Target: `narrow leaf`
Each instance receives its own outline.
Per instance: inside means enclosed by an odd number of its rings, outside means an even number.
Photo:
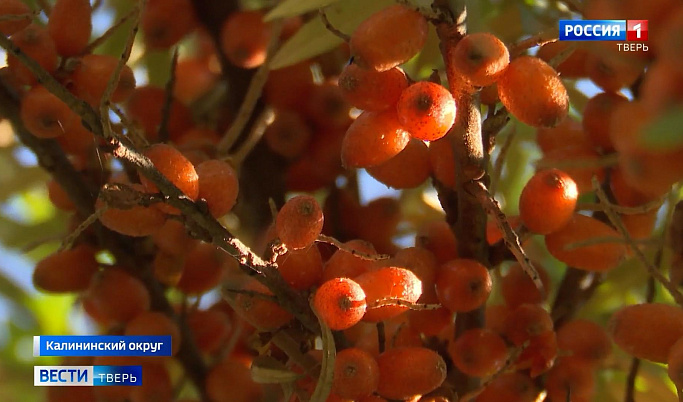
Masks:
[[[309,402],[325,402],[330,394],[332,386],[334,371],[334,364],[336,357],[336,348],[332,332],[330,328],[325,323],[316,313],[318,319],[321,327],[322,347],[323,354],[320,374],[314,391]]]
[[[285,0],[278,5],[269,12],[268,12],[264,18],[265,21],[270,21],[279,18],[283,18],[301,15],[307,12],[328,6],[340,0]]]

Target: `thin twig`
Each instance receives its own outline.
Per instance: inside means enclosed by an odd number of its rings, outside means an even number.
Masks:
[[[545,44],[545,43],[554,42],[558,40],[559,33],[559,29],[555,27],[539,33],[528,38],[526,38],[513,44],[508,47],[509,51],[511,57],[516,57],[529,48]]]
[[[242,289],[238,289],[225,287],[222,289],[226,292],[238,294],[243,294],[252,297],[262,299],[273,302],[278,302],[274,295],[265,294],[260,292]]]
[[[319,15],[326,29],[333,34],[348,43],[351,39],[349,35],[339,30],[331,24],[325,12],[322,8],[317,11],[319,11]]]
[[[381,254],[370,254],[359,251],[353,248],[346,245],[333,237],[321,234],[316,241],[326,243],[332,245],[340,250],[344,251],[353,255],[361,259],[371,261],[376,261],[385,260],[391,258],[391,255]]]
[[[124,24],[132,17],[136,14],[137,10],[138,9],[134,8],[117,21],[100,36],[87,45],[81,54],[89,54],[91,53],[108,39]]]
[[[149,142],[141,130],[131,121],[128,118],[122,110],[118,106],[114,104],[110,104],[110,108],[119,119],[124,128],[126,129],[127,137],[134,146],[139,149],[143,149],[148,147],[150,145]]]
[[[90,226],[101,217],[108,208],[106,206],[98,209],[87,218],[75,229],[68,235],[64,239],[58,250],[61,251],[70,249],[77,238]]]
[[[170,118],[171,107],[174,97],[174,90],[176,78],[176,69],[178,60],[179,50],[177,46],[174,50],[171,62],[170,73],[169,78],[165,86],[165,96],[162,108],[161,120],[158,131],[158,136],[159,142],[164,143],[168,141],[169,135],[168,125]]]
[[[243,162],[260,140],[268,127],[275,120],[275,112],[271,107],[266,107],[261,113],[252,127],[246,139],[234,153],[229,156],[232,161],[234,166],[238,167],[242,165]]]
[[[386,347],[386,332],[385,325],[383,321],[381,321],[376,323],[376,327],[378,339],[378,350],[380,354],[384,352]]]
[[[489,187],[490,194],[495,194],[497,186],[502,176],[502,172],[504,165],[506,156],[513,142],[517,130],[513,128],[510,133],[510,134],[505,137],[505,140],[501,146],[498,156],[494,163],[492,171],[490,175],[491,179],[491,183]]]
[[[389,306],[397,306],[406,307],[411,310],[421,311],[430,310],[436,310],[443,307],[439,304],[415,303],[404,300],[395,298],[384,298],[378,300],[373,303],[368,305],[367,308],[369,310]]]
[[[548,64],[554,68],[557,68],[560,64],[568,59],[576,50],[578,46],[575,42],[571,42],[565,49],[563,49],[558,53],[550,60]]]
[[[232,124],[219,143],[217,147],[217,153],[219,156],[226,155],[235,142],[243,131],[252,115],[255,106],[261,95],[263,87],[267,79],[270,68],[270,62],[279,44],[279,37],[283,24],[283,20],[278,20],[273,24],[270,41],[267,48],[267,54],[265,62],[258,69],[250,82],[249,87],[240,107]]]

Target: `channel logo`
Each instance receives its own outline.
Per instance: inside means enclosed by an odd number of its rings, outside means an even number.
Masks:
[[[34,386],[142,386],[142,366],[34,366]]]
[[[644,42],[648,40],[648,20],[559,20],[559,39],[565,41],[615,41]]]

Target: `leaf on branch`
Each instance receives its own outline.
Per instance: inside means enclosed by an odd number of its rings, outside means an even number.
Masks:
[[[264,20],[266,22],[274,20],[278,18],[283,18],[301,15],[307,12],[326,7],[339,1],[340,0],[285,0],[265,15]]]

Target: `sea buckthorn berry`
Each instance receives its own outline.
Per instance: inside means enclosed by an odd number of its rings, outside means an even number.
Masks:
[[[127,209],[112,208],[108,207],[99,218],[100,222],[109,229],[128,236],[139,237],[149,236],[157,231],[166,222],[166,215],[159,209],[152,206],[137,205]],[[141,192],[145,192],[144,187],[139,184],[130,185],[132,189]],[[104,203],[99,197],[96,204],[97,209],[105,207]]]
[[[508,49],[504,43],[494,35],[489,33],[473,33],[467,35],[459,41],[452,52],[448,56],[452,67],[457,71],[459,75],[472,85],[483,87],[493,84],[500,76],[509,64],[510,60]]]
[[[474,310],[483,305],[487,300],[492,288],[492,281],[487,268],[475,260],[469,259],[454,259],[442,265],[437,272],[436,287],[437,295],[443,306],[454,312],[466,312]]]
[[[152,235],[152,239],[155,245],[161,250],[167,253],[175,255],[185,255],[191,251],[199,242],[188,235],[188,231],[183,223],[175,220],[168,220]]]
[[[69,128],[75,124],[79,124],[77,115],[62,101],[41,85],[36,85],[27,92],[21,100],[21,105],[20,116],[27,130],[37,137],[42,138],[55,138],[64,135]]]
[[[455,121],[456,111],[455,101],[449,91],[441,85],[426,81],[420,81],[410,86],[403,91],[396,106],[399,121],[413,137],[426,141],[434,141],[444,136],[450,129]]]
[[[355,239],[344,243],[345,248],[336,250],[325,264],[322,277],[322,281],[326,281],[335,278],[341,278],[343,277],[354,278],[379,266],[376,261],[364,259],[347,251],[349,249],[358,252],[370,255],[376,255],[377,251],[371,243],[363,240]]]
[[[276,261],[278,269],[284,280],[288,282],[294,289],[301,290],[305,290],[320,282],[323,271],[323,264],[321,255],[317,245],[313,244],[308,247],[298,250],[290,250],[286,253],[278,257]]]
[[[486,233],[486,238],[489,245],[492,245],[502,240],[504,238],[503,233],[498,226],[498,223],[494,220],[489,219],[487,222]],[[518,216],[506,216],[507,220],[511,228],[516,231],[520,227],[521,223],[520,217]]]
[[[78,97],[88,102],[91,106],[98,107],[109,81],[113,74],[119,59],[109,55],[90,54],[81,57],[67,84],[67,88]],[[132,70],[129,66],[124,65],[113,93],[111,99],[115,103],[122,102],[129,98],[135,89],[136,83],[135,77]]]
[[[568,164],[566,167],[562,166],[562,170],[570,176],[574,181],[580,194],[592,191],[592,177],[596,176],[601,183],[605,175],[604,169],[599,165],[600,159],[598,152],[591,147],[587,147],[584,145],[572,145],[564,147],[557,148],[547,152],[543,158],[538,162],[541,164],[546,164],[550,166]]]
[[[627,98],[620,94],[611,92],[604,92],[596,95],[587,102],[584,109],[582,124],[585,131],[592,144],[606,152],[612,152],[614,149],[610,136],[610,126],[611,116],[613,112],[619,104],[628,102]]]
[[[611,353],[612,345],[611,340],[605,329],[594,322],[583,319],[575,319],[562,325],[557,332],[557,340],[558,346],[562,351],[571,353],[572,358],[582,359],[590,363],[597,364],[607,358]]]
[[[146,311],[138,315],[126,324],[125,333],[126,336],[137,335],[171,335],[171,352],[174,356],[178,351],[181,344],[181,335],[177,324],[166,315],[159,312]]]
[[[542,303],[548,297],[550,280],[545,269],[538,264],[534,264],[544,288],[544,293],[541,293],[529,276],[524,271],[519,263],[515,263],[509,269],[507,273],[501,280],[501,293],[505,302],[508,307],[513,308],[526,303],[535,304]]]
[[[351,109],[351,104],[344,98],[338,85],[336,79],[330,79],[319,85],[314,86],[303,111],[305,116],[312,122],[315,127],[325,130],[347,129],[352,122],[350,115]]]
[[[431,172],[428,147],[421,141],[413,138],[400,153],[383,163],[372,167],[367,168],[367,172],[374,178],[387,186],[399,189],[413,188],[417,187],[428,179]]]
[[[563,359],[550,370],[546,378],[546,388],[550,402],[564,402],[568,400],[575,401],[591,401],[595,390],[595,369],[589,364],[580,360],[568,359]]]
[[[154,144],[145,150],[144,154],[152,162],[156,169],[190,199],[196,200],[199,194],[199,181],[197,173],[193,165],[177,149],[170,145],[164,144]],[[140,175],[141,182],[148,192],[158,192],[156,185],[144,176]],[[167,205],[159,205],[160,209],[168,213],[179,214],[178,210]]]
[[[236,203],[239,189],[237,173],[229,163],[219,160],[210,160],[201,163],[197,166],[196,171],[199,182],[199,198],[206,200],[209,210],[214,217],[218,218],[228,213]]]
[[[175,73],[176,81],[174,82],[173,95],[184,104],[188,105],[197,100],[203,95],[207,93],[210,89],[214,87],[219,78],[217,71],[211,67],[210,61],[205,60],[197,57],[179,60],[176,66]]]
[[[270,71],[263,91],[266,102],[274,108],[278,110],[283,110],[302,111],[307,100],[314,87],[313,75],[310,61],[304,61],[293,65],[275,70]]]
[[[428,24],[426,20],[420,13],[402,5],[397,4],[386,8],[377,12],[361,23],[352,34],[349,45],[354,62],[364,68],[373,69],[377,71],[385,71],[405,62],[418,53],[425,44],[428,31]]]
[[[520,217],[525,226],[533,232],[540,234],[548,234],[560,229],[569,222],[573,215],[578,197],[578,190],[576,184],[570,176],[564,172],[556,169],[538,171],[526,184],[521,193],[519,203]]]
[[[302,155],[306,150],[310,143],[312,134],[311,129],[301,117],[300,114],[285,110],[283,111],[278,111],[273,122],[265,131],[263,136],[266,143],[272,151],[289,159],[295,159]]]
[[[677,389],[683,389],[683,336],[671,347],[667,359],[667,369],[668,375],[672,382],[676,385]]]
[[[239,67],[248,69],[258,67],[265,61],[267,47],[271,34],[270,24],[263,22],[263,13],[259,11],[237,11],[230,14],[222,26],[220,39],[221,41],[221,48],[226,57],[230,62]]]
[[[224,401],[239,402],[247,402],[258,401],[262,399],[263,390],[261,386],[253,381],[251,373],[249,368],[251,359],[247,360],[239,358],[230,354],[209,370],[205,382],[206,392],[211,402],[220,402]]]
[[[489,329],[499,334],[504,334],[505,330],[505,321],[510,313],[513,309],[504,304],[488,304],[485,308],[485,328]]]
[[[230,321],[227,315],[221,311],[213,310],[193,310],[187,314],[186,321],[193,338],[199,349],[205,353],[214,353],[220,348],[230,335],[231,327]]]
[[[126,103],[126,108],[132,120],[141,126],[146,136],[149,140],[154,141],[158,138],[159,130],[162,121],[164,106],[166,99],[165,89],[148,86],[136,88]],[[180,137],[190,129],[193,125],[192,114],[189,108],[172,98],[170,107],[167,128],[169,137],[173,142]]]
[[[464,332],[452,343],[448,346],[448,352],[453,362],[458,369],[465,374],[472,377],[487,377],[499,371],[505,364],[508,354],[507,347],[504,341],[499,335],[492,331],[484,329],[476,328]]]
[[[355,107],[361,109],[369,111],[382,111],[394,106],[398,101],[403,91],[407,88],[409,84],[404,72],[400,68],[396,67],[385,71],[380,72],[363,68],[354,63],[349,63],[344,69],[338,77],[338,85],[344,98]]]
[[[351,125],[346,132],[342,143],[341,158],[343,166],[347,168],[365,168],[375,166],[385,162],[397,155],[406,147],[410,139],[410,135],[400,123],[395,108],[381,112],[363,112]]]
[[[47,23],[48,31],[55,44],[58,53],[64,57],[68,57],[80,55],[85,49],[88,44],[92,30],[92,8],[89,0],[57,0],[49,14],[48,25]]]
[[[537,400],[538,392],[532,380],[526,375],[520,372],[506,373],[492,380],[476,398],[474,402],[533,402]]]
[[[149,293],[142,282],[119,268],[113,267],[104,270],[93,277],[90,284],[83,297],[84,306],[91,317],[100,322],[107,324],[115,324],[126,323],[141,313],[150,309],[151,302]]]
[[[423,334],[426,336],[438,336],[453,323],[453,313],[445,308],[441,307],[434,310],[410,310],[407,314],[410,327],[419,334]],[[434,284],[429,288],[424,286],[424,291],[418,302],[429,304],[435,304],[439,302],[434,289]]]
[[[55,179],[50,179],[46,184],[48,192],[48,197],[51,203],[57,208],[64,211],[75,211],[76,207],[69,195],[61,186]]]
[[[189,252],[185,258],[185,262],[180,279],[176,286],[178,289],[187,294],[202,294],[216,287],[220,283],[223,278],[224,272],[224,262],[226,258],[226,254],[210,243],[200,243]]]
[[[58,62],[58,55],[53,40],[49,35],[46,28],[39,26],[35,24],[31,24],[12,35],[11,40],[24,54],[36,62],[50,74],[54,73],[57,68]],[[21,61],[8,52],[7,55],[7,63],[8,69],[12,76],[21,84],[31,85],[36,82],[36,78]]]
[[[545,241],[547,249],[554,257],[572,267],[585,270],[604,272],[617,266],[626,255],[626,247],[622,244],[613,242],[601,243],[568,249],[566,248],[573,243],[583,242],[593,239],[609,237],[615,238],[619,236],[618,232],[606,224],[594,218],[575,213],[569,223],[559,230],[547,235]]]
[[[525,342],[531,338],[539,335],[553,329],[553,321],[548,312],[541,306],[534,304],[522,304],[510,312],[505,319],[505,329],[504,334],[507,339],[517,346],[521,346]]]
[[[426,249],[417,247],[409,247],[398,251],[391,261],[394,266],[402,267],[411,271],[421,280],[424,293],[426,292],[426,289],[433,289],[436,278],[436,274],[438,266],[436,259],[433,253]]]
[[[422,347],[397,347],[386,351],[380,355],[377,361],[379,368],[380,376],[377,393],[381,396],[390,399],[403,400],[415,395],[428,393],[439,387],[446,378],[446,365],[442,357],[433,350]]]
[[[367,302],[367,310],[363,318],[364,321],[375,322],[383,321],[396,316],[406,311],[408,307],[404,305],[399,305],[394,302],[398,300],[409,303],[408,304],[417,302],[422,293],[422,284],[418,277],[412,272],[404,268],[390,267],[385,267],[365,273],[355,278],[355,280],[363,289],[365,293]]]
[[[0,16],[4,17],[7,16],[14,15],[30,14],[31,10],[27,5],[20,0],[5,0],[0,3]],[[32,19],[30,15],[27,15],[25,18],[13,20],[8,20],[0,22],[0,33],[6,36],[9,36],[25,28],[30,24]]]
[[[558,355],[558,350],[556,334],[553,330],[549,330],[537,335],[530,337],[528,341],[523,344],[526,345],[515,363],[515,368],[519,370],[525,370],[529,369],[529,375],[533,378],[537,377],[552,368]]]
[[[623,307],[615,312],[608,322],[607,329],[616,345],[629,354],[635,357],[665,364],[671,348],[683,335],[683,310],[678,306],[669,305],[660,303],[647,303]]]
[[[95,250],[91,247],[87,245],[78,245],[72,249],[60,251],[49,256],[38,262],[33,273],[33,283],[36,288],[50,292],[72,292],[84,290],[88,287],[91,279],[99,267],[95,257]]]
[[[644,60],[639,60],[637,56],[625,57],[626,55],[618,53],[611,49],[596,49],[586,57],[586,72],[589,78],[598,86],[606,91],[617,92],[622,88],[629,87],[636,81],[643,70],[644,66]]]
[[[275,225],[277,235],[286,246],[291,249],[301,249],[309,246],[315,242],[322,230],[324,219],[322,210],[315,198],[307,195],[301,195],[293,198],[286,202],[277,215]]]
[[[443,264],[458,257],[457,250],[457,240],[453,232],[448,224],[445,220],[438,220],[429,222],[422,224],[417,231],[415,241],[416,247],[424,248],[432,252],[436,258],[438,264]]]
[[[647,194],[643,193],[629,185],[624,178],[624,174],[621,168],[617,167],[612,169],[610,177],[610,188],[615,200],[619,205],[629,207],[636,207],[655,201],[657,198]]]
[[[453,150],[453,146],[449,137],[445,137],[441,139],[431,142],[429,146],[429,157],[435,179],[439,181],[443,185],[449,188],[455,188],[456,184],[456,171],[457,167]]]
[[[574,146],[585,149],[592,149],[593,145],[582,127],[582,123],[568,117],[555,127],[551,128],[538,128],[536,138],[537,144],[543,153],[546,154],[560,148],[566,148],[570,146]]]
[[[500,100],[507,109],[519,120],[534,127],[553,127],[559,124],[566,116],[568,112],[569,103],[567,91],[555,70],[541,59],[530,56],[522,56],[511,61],[508,67],[500,77],[497,83]]]
[[[357,225],[357,235],[373,244],[380,253],[387,254],[391,254],[395,253],[397,248],[393,241],[394,236],[398,225],[402,219],[400,204],[397,199],[390,197],[380,197],[361,207],[358,212],[358,219],[362,224]]]
[[[333,393],[343,398],[352,399],[358,399],[362,397],[371,395],[377,389],[379,380],[379,367],[375,358],[370,354],[362,349],[354,348],[347,348],[337,353],[334,365],[334,374],[332,388]]]
[[[194,7],[190,0],[149,0],[146,4],[145,8],[142,13],[140,24],[143,31],[145,43],[149,48],[156,49],[162,49],[167,48],[176,43],[195,28],[198,24]]]
[[[586,49],[576,48],[572,52],[566,59],[557,65],[556,70],[562,78],[577,78],[584,77],[587,75],[585,67],[587,57],[589,53]],[[569,42],[559,41],[554,42],[546,43],[539,48],[537,56],[546,62],[550,64],[553,58],[568,48]]]
[[[235,298],[233,307],[238,314],[249,323],[261,331],[266,331],[278,329],[291,321],[293,317],[289,312],[285,310],[277,303],[266,298],[258,296],[258,294],[268,297],[273,295],[269,289],[252,277],[241,287],[249,293],[239,293]]]
[[[94,136],[92,132],[85,127],[79,119],[76,119],[65,132],[64,134],[56,138],[57,141],[64,152],[70,155],[79,156],[87,155],[88,152],[94,148],[98,141]]]

